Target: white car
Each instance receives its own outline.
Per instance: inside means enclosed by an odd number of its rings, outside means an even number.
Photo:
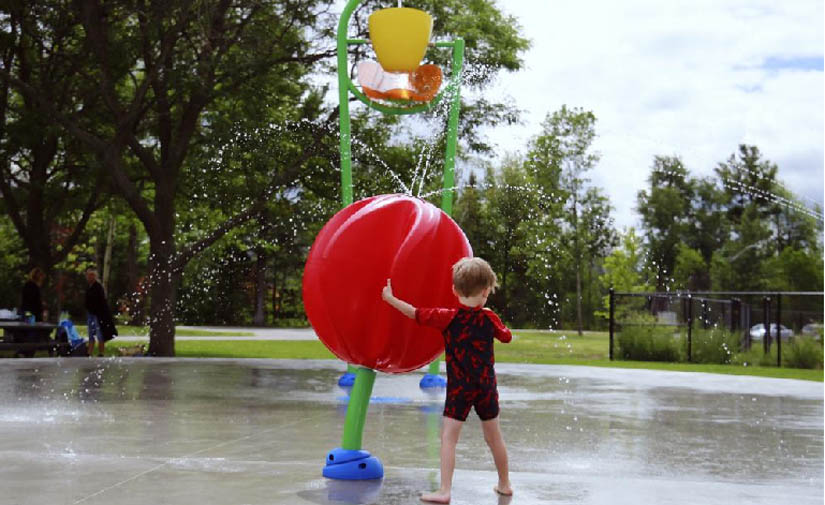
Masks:
[[[802,335],[809,336],[817,336],[821,337],[823,334],[823,324],[818,324],[812,323],[806,325],[802,327],[801,331]]]
[[[761,341],[765,335],[765,325],[761,323],[751,327],[750,332],[751,339]],[[780,334],[783,339],[788,339],[793,336],[793,331],[783,325],[780,325]],[[776,338],[776,323],[770,323],[770,335],[772,339]]]

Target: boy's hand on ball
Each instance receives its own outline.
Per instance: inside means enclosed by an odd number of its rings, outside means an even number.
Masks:
[[[391,280],[387,278],[387,285],[383,288],[382,293],[382,297],[385,301],[389,301],[393,298],[393,294],[391,284]]]

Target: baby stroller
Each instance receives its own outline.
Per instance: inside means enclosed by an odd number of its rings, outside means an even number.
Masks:
[[[67,341],[70,345],[66,356],[87,356],[88,354],[87,342],[79,335],[71,320],[67,319],[63,319],[59,322],[58,335],[58,340]]]

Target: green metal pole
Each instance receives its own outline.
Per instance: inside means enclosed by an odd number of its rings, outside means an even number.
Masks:
[[[454,189],[454,172],[457,143],[457,133],[460,108],[460,82],[463,63],[464,42],[461,38],[454,40],[453,52],[451,92],[452,96],[447,129],[447,137],[444,172],[443,176],[442,209],[446,214],[451,215]]]
[[[360,450],[362,445],[362,436],[365,423],[367,410],[376,375],[374,370],[358,367],[356,373],[356,379],[350,397],[347,410],[342,441],[342,448],[346,450]]]
[[[350,0],[345,7],[340,18],[337,35],[337,58],[339,93],[339,115],[340,137],[339,142],[341,158],[341,195],[343,208],[353,203],[353,195],[351,165],[351,132],[349,108],[349,90],[348,41],[347,35],[349,18],[361,0]],[[350,396],[344,428],[342,448],[356,450],[361,449],[363,427],[376,373],[372,370],[360,368],[347,364],[347,372],[356,376]]]
[[[350,0],[344,9],[340,18],[337,35],[337,58],[339,93],[339,112],[341,167],[341,194],[343,207],[347,206],[353,202],[351,166],[351,131],[349,111],[349,98],[348,94],[349,84],[349,68],[347,54],[348,45],[347,40],[348,23],[352,13],[361,0]]]
[[[460,108],[460,82],[463,63],[464,47],[464,40],[459,38],[454,41],[453,50],[452,77],[451,89],[452,97],[447,128],[447,136],[441,208],[447,215],[451,215],[454,189],[454,171],[457,146],[457,133]],[[429,364],[428,375],[440,375],[440,357]]]
[[[349,98],[348,93],[349,83],[347,50],[348,44],[347,34],[349,17],[361,0],[350,0],[342,13],[339,23],[337,35],[337,58],[339,93],[339,112],[340,134],[339,142],[341,158],[341,188],[342,208],[350,205],[353,201],[351,164],[351,131],[349,109]],[[357,368],[348,364],[347,373],[354,374]]]

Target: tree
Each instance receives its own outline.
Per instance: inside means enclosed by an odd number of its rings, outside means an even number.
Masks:
[[[475,174],[471,172],[467,184],[460,192],[455,204],[454,219],[464,232],[473,248],[474,255],[486,258],[492,258],[491,254],[495,247],[495,237],[491,226],[489,212],[487,208],[483,190],[478,188],[478,182]]]
[[[600,278],[601,284],[618,292],[646,292],[652,290],[645,267],[643,241],[636,236],[635,229],[631,227],[625,230],[619,239],[619,245],[604,259],[604,273]],[[609,296],[604,296],[603,305],[604,310],[596,313],[603,317],[608,317],[609,303]],[[617,315],[622,309],[617,306]]]
[[[732,154],[726,162],[719,163],[715,170],[724,188],[727,199],[726,203],[730,220],[734,225],[738,224],[742,218],[747,208],[754,207],[758,210],[758,217],[762,218],[772,216],[780,211],[773,193],[776,184],[777,166],[769,161],[762,159],[762,154],[756,146],[741,144],[737,153]]]
[[[107,198],[102,193],[105,179],[98,162],[76,141],[63,135],[53,116],[38,106],[38,98],[22,92],[8,79],[1,79],[0,84],[0,193],[2,200],[1,211],[8,215],[28,254],[27,269],[39,266],[46,274],[50,284],[57,285],[53,267],[65,259],[82,238],[85,227],[91,215]],[[67,114],[81,106],[80,97],[92,91],[87,87],[78,86],[77,79],[89,69],[81,57],[64,57],[56,48],[79,44],[79,37],[72,27],[78,21],[61,3],[45,1],[40,3],[14,2],[0,8],[0,54],[2,75],[14,75],[20,85],[30,89],[47,90],[52,110]],[[55,317],[60,303],[46,289],[48,302]],[[89,104],[89,114],[94,114],[93,105]]]
[[[613,219],[611,215],[613,208],[607,196],[598,188],[591,187],[587,189],[581,202],[581,214],[579,220],[583,249],[583,256],[587,261],[586,293],[582,301],[585,308],[584,313],[590,327],[592,322],[592,317],[598,305],[598,300],[593,297],[593,289],[596,284],[592,275],[597,272],[598,263],[618,244],[618,238]]]
[[[527,177],[522,168],[522,160],[514,156],[507,156],[502,162],[499,173],[495,175],[491,170],[487,176],[487,193],[490,223],[493,227],[496,244],[489,260],[495,271],[499,273],[500,290],[491,298],[501,308],[505,318],[510,321],[524,321],[524,312],[520,313],[512,301],[525,298],[521,296],[528,288],[525,277],[527,256],[526,241],[531,232],[530,223],[537,201],[537,195],[523,189],[527,186]],[[517,313],[520,317],[514,320]]]
[[[709,264],[714,252],[721,248],[730,236],[730,224],[726,216],[725,197],[717,182],[711,178],[691,179],[690,184],[694,190],[687,226],[683,228],[684,237],[683,242],[690,247],[700,252],[705,263]],[[706,270],[699,277],[695,277],[696,289],[710,289],[710,279]]]
[[[648,179],[649,189],[640,191],[637,197],[637,209],[640,215],[649,249],[649,257],[655,268],[657,281],[657,290],[662,291],[669,284],[674,272],[680,243],[684,241],[687,229],[691,226],[691,204],[694,197],[694,186],[680,158],[676,157],[656,156]]]
[[[20,272],[24,269],[25,262],[24,246],[16,233],[10,220],[5,215],[0,215],[0,263],[0,308],[8,308],[19,307],[21,301],[20,297],[24,279]]]
[[[73,81],[87,88],[94,83],[96,94],[86,99],[106,105],[102,117],[86,115],[83,107],[70,116],[56,111],[46,99],[47,94],[15,78],[6,79],[31,98],[37,98],[39,107],[94,153],[114,180],[114,187],[140,219],[150,240],[150,278],[151,328],[149,352],[154,355],[174,355],[174,311],[177,279],[188,260],[236,225],[254,216],[274,187],[291,181],[302,163],[296,162],[275,173],[271,184],[256,193],[251,202],[201,238],[180,248],[176,238],[177,206],[184,180],[195,175],[187,161],[194,146],[209,142],[209,126],[220,121],[211,114],[220,114],[220,103],[236,101],[241,95],[251,100],[256,83],[268,92],[272,86],[261,85],[273,80],[298,82],[311,64],[333,53],[330,49],[318,48],[305,38],[318,21],[318,3],[303,3],[300,10],[288,2],[212,1],[204,3],[176,2],[151,3],[105,2],[85,0],[73,5],[77,22],[71,29],[84,34],[79,43],[62,49],[71,58],[89,54],[88,70]],[[282,88],[281,102],[294,102],[301,89]],[[145,181],[147,193],[139,188]]]
[[[547,167],[541,177],[541,183],[548,184],[544,181],[552,181],[557,173],[559,177],[559,188],[565,193],[565,219],[568,231],[567,252],[572,260],[575,272],[576,313],[577,331],[581,336],[583,326],[581,277],[583,264],[587,264],[582,229],[580,221],[581,205],[586,189],[584,185],[588,180],[584,174],[595,166],[601,155],[590,150],[595,137],[595,114],[576,107],[569,109],[564,104],[561,109],[547,116],[542,124],[542,132],[534,144],[542,147],[542,158]]]
[[[679,289],[685,289],[691,291],[702,289],[701,283],[707,272],[708,268],[702,255],[698,250],[689,247],[682,242],[678,245],[673,278],[675,287]]]
[[[813,252],[818,250],[820,241],[821,212],[816,209],[809,209],[795,198],[793,194],[778,182],[778,166],[764,159],[756,146],[740,145],[738,153],[733,154],[716,168],[716,172],[724,188],[724,204],[730,224],[730,237],[711,262],[711,278],[716,289],[736,289],[773,290],[796,283],[799,278],[791,282],[789,277],[794,268],[787,269],[783,266],[790,258],[797,257],[791,251],[808,251]]]
[[[766,261],[770,256],[773,249],[769,243],[771,233],[767,221],[759,216],[759,212],[756,206],[751,205],[746,207],[739,217],[739,222],[732,226],[733,235],[720,250],[714,253],[711,263],[711,278],[713,290],[757,290],[771,289],[764,270]]]

